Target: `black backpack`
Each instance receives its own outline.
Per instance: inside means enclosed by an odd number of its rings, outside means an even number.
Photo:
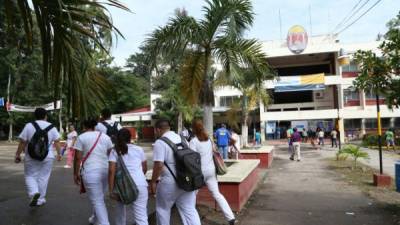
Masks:
[[[176,166],[176,174],[174,174],[168,165],[164,162],[165,165],[168,169],[174,178],[177,183],[178,187],[188,192],[196,190],[201,188],[204,184],[204,177],[202,173],[201,166],[201,157],[199,153],[194,151],[190,149],[184,137],[181,136],[181,143],[177,144],[173,143],[172,141],[165,137],[159,138],[170,146],[174,153],[175,162]]]
[[[30,157],[36,160],[42,161],[47,157],[49,150],[49,145],[48,132],[55,127],[51,124],[46,128],[43,131],[40,127],[36,122],[32,122],[32,124],[36,130],[28,145],[28,153]]]
[[[114,122],[113,126],[112,126],[106,122],[104,121],[101,123],[107,128],[107,132],[106,133],[111,139],[113,143],[117,140],[116,139],[118,132],[118,123],[116,122]]]

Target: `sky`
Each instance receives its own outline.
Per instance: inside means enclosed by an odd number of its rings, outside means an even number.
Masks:
[[[319,0],[252,0],[255,16],[253,25],[246,33],[246,37],[259,39],[260,41],[285,39],[287,32],[292,25],[302,25],[307,31],[309,35],[318,35],[331,33],[334,29],[350,12],[353,7],[360,1],[359,7],[365,3],[367,4],[351,19],[342,28],[354,20],[379,0],[337,0],[333,1]],[[121,31],[125,38],[119,37],[116,41],[111,53],[114,58],[114,66],[124,66],[127,58],[132,54],[138,51],[139,46],[142,45],[146,38],[155,28],[165,25],[170,17],[173,16],[175,8],[185,8],[189,14],[197,19],[202,18],[203,13],[202,8],[205,4],[205,0],[120,0],[120,2],[127,6],[132,12],[128,12],[113,8],[109,8],[115,26]],[[346,30],[339,34],[340,41],[344,43],[365,42],[376,40],[377,34],[386,32],[386,23],[400,12],[400,0],[382,0],[357,22]],[[281,17],[281,30],[279,20],[279,10]]]

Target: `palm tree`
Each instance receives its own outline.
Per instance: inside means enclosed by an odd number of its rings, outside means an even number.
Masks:
[[[236,72],[240,74],[233,75],[229,75],[225,73],[220,73],[217,79],[216,84],[218,86],[224,86],[228,85],[232,86],[241,91],[242,95],[240,101],[241,117],[243,146],[247,146],[248,142],[248,126],[249,116],[250,112],[258,107],[260,102],[267,106],[270,101],[270,97],[263,84],[265,80],[270,80],[274,79],[275,75],[274,71],[265,72],[261,73],[257,71],[248,70],[248,69],[237,68]],[[233,111],[238,111],[237,106],[234,105],[231,109]],[[230,114],[233,112],[229,112]]]
[[[1,4],[4,4],[8,27],[8,31],[11,36],[15,32],[14,28],[22,26],[25,32],[26,42],[29,48],[33,46],[33,29],[38,28],[40,35],[40,42],[42,50],[43,74],[46,82],[51,82],[51,86],[54,92],[54,99],[61,98],[62,90],[66,89],[67,98],[71,101],[70,107],[75,110],[83,110],[79,115],[87,115],[88,103],[94,103],[88,98],[93,95],[96,103],[99,101],[99,96],[95,93],[100,91],[99,87],[105,88],[103,79],[95,74],[89,67],[91,58],[93,51],[93,46],[100,48],[107,53],[111,44],[111,33],[114,32],[119,35],[123,36],[113,24],[105,5],[109,5],[115,7],[125,10],[130,10],[115,0],[106,0],[101,2],[97,0],[59,0],[55,1],[41,0],[0,0]]]
[[[147,43],[151,48],[153,62],[157,60],[159,56],[172,59],[178,57],[183,57],[183,62],[180,68],[180,73],[182,76],[182,93],[191,104],[201,104],[203,111],[203,121],[208,132],[212,134],[213,128],[213,117],[212,108],[214,105],[214,83],[216,71],[221,70],[230,75],[237,75],[236,70],[243,67],[250,68],[261,73],[269,70],[266,61],[266,56],[263,52],[259,43],[253,39],[243,39],[243,32],[252,25],[254,16],[252,4],[250,0],[207,0],[206,4],[203,8],[204,18],[199,20],[187,15],[185,11],[178,12],[164,27],[160,27],[153,32],[148,39]],[[217,63],[222,68],[218,68]]]

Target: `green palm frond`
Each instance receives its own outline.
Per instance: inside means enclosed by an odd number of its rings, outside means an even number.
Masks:
[[[203,55],[195,52],[190,53],[186,54],[186,58],[183,63],[180,70],[180,74],[182,78],[181,87],[182,85],[182,94],[190,104],[197,104],[201,91],[204,78],[203,74],[205,69]]]
[[[23,25],[28,46],[32,47],[33,34],[32,30],[37,27],[39,28],[42,51],[43,73],[46,82],[51,82],[55,99],[61,96],[60,90],[62,85],[67,88],[66,94],[72,108],[78,112],[85,112],[88,108],[84,102],[87,101],[93,105],[98,105],[98,95],[83,95],[84,92],[91,89],[92,82],[97,82],[90,77],[85,77],[85,73],[82,73],[83,64],[89,65],[91,60],[91,53],[94,51],[104,51],[107,55],[111,44],[111,32],[123,37],[121,33],[113,24],[106,5],[129,11],[129,9],[117,1],[113,0],[97,1],[99,0],[56,0],[52,1],[40,0],[5,0],[5,8],[9,30],[12,34],[14,27]],[[92,101],[88,100],[89,96],[96,96]],[[15,20],[17,16],[21,20]]]

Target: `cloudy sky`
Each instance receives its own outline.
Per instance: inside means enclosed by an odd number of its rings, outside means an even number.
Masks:
[[[279,39],[281,35],[279,23],[279,11],[280,11],[282,23],[282,37],[285,38],[288,29],[293,25],[298,24],[303,26],[307,31],[310,34],[312,28],[312,35],[316,35],[330,33],[349,13],[354,6],[360,1],[359,6],[365,4],[354,17],[344,24],[343,28],[354,20],[379,0],[337,0],[333,1],[319,0],[252,0],[254,9],[256,14],[253,27],[246,34],[247,37],[256,38],[260,40],[274,40]],[[151,33],[157,26],[163,26],[167,22],[169,17],[173,16],[174,9],[179,8],[185,8],[189,14],[197,18],[202,18],[202,7],[204,4],[204,0],[119,0],[131,9],[133,13],[126,12],[116,9],[110,9],[114,23],[121,31],[126,39],[118,38],[116,45],[112,50],[112,54],[115,58],[114,65],[123,66],[127,57],[136,52],[145,39],[147,34]],[[339,35],[341,42],[349,43],[356,42],[367,42],[375,39],[378,33],[384,33],[386,30],[385,23],[396,16],[400,9],[400,0],[382,0],[357,22]],[[310,10],[311,14],[312,27],[310,25]]]

